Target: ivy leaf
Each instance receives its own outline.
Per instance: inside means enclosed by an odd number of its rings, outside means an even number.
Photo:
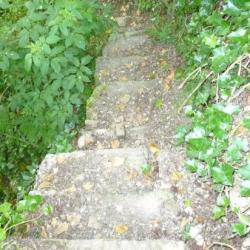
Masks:
[[[250,180],[245,180],[247,181],[243,181],[240,187],[240,195],[244,197],[250,197]]]
[[[218,39],[215,35],[211,35],[209,36],[205,36],[203,40],[205,44],[211,48],[215,48],[219,43]]]
[[[190,128],[186,126],[179,126],[176,131],[177,133],[175,134],[176,144],[177,145],[179,145],[185,142],[185,137],[188,132],[189,132]]]
[[[218,167],[213,167],[212,170],[212,176],[214,183],[223,184],[223,185],[232,186],[233,184],[233,178],[234,168],[230,165],[225,163]]]
[[[250,180],[250,161],[247,165],[240,167],[238,171],[240,174],[242,179],[246,180]]]
[[[250,217],[241,213],[238,214],[238,215],[240,222],[246,225],[246,226],[250,226]]]
[[[226,196],[218,196],[217,201],[217,206],[226,208],[227,207],[230,205],[230,199]]]
[[[243,139],[238,137],[234,139],[229,147],[227,152],[227,156],[230,162],[231,161],[239,161],[241,160],[243,156],[242,152],[247,152],[249,149],[248,145],[248,141],[245,139]]]
[[[229,38],[237,42],[237,41],[241,41],[239,42],[243,41],[243,37],[246,35],[247,31],[247,30],[243,28],[239,28],[238,30],[232,32],[228,35],[228,39]]]
[[[215,206],[213,209],[212,214],[212,218],[215,220],[217,220],[222,217],[225,216],[225,209],[226,208],[222,207]]]
[[[239,236],[243,236],[247,234],[247,228],[245,224],[240,223],[236,223],[231,225],[232,232],[238,234]]]

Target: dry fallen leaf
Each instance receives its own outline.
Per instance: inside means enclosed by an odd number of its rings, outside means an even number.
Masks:
[[[128,81],[128,77],[124,76],[121,76],[119,79],[119,81]]]
[[[159,155],[160,151],[160,149],[158,145],[153,143],[151,143],[150,145],[149,143],[149,148],[152,153],[156,155]]]
[[[118,140],[115,140],[111,141],[111,146],[113,149],[121,147],[120,146],[120,141]]]
[[[180,181],[183,177],[183,174],[181,172],[175,171],[171,173],[171,180],[175,182],[176,182]]]
[[[85,183],[83,184],[83,188],[87,191],[90,191],[94,186],[94,184],[90,182]]]
[[[169,91],[171,89],[173,80],[174,80],[175,76],[175,70],[173,69],[171,69],[169,74],[164,83],[164,87],[166,91]]]
[[[131,180],[136,179],[137,175],[138,177],[138,173],[135,169],[129,168],[127,170],[128,179]]]
[[[120,235],[125,234],[128,230],[128,226],[124,224],[119,224],[115,226],[115,232]]]
[[[110,74],[110,73],[108,69],[104,69],[100,71],[100,75],[103,76],[109,76]]]
[[[57,236],[67,231],[68,231],[69,226],[68,223],[63,222],[65,223],[60,223],[56,228],[54,232],[56,236]]]
[[[234,134],[238,136],[240,136],[246,134],[248,131],[248,129],[243,126],[239,126],[235,132]]]

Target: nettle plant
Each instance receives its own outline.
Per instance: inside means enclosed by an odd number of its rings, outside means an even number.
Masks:
[[[112,24],[111,20],[103,11],[100,5],[95,1],[73,0],[69,1],[59,0],[55,1],[43,0],[26,1],[24,16],[15,23],[1,27],[0,52],[0,185],[1,199],[17,194],[21,197],[33,179],[37,163],[50,147],[55,148],[53,145],[65,130],[68,131],[84,120],[84,116],[86,100],[93,86],[94,79],[93,74],[95,58],[100,52],[101,47],[109,35]]]
[[[180,72],[181,76],[186,75],[185,80],[181,83],[180,88],[185,88],[187,97],[179,109],[184,109],[187,115],[191,117],[193,124],[189,127],[180,127],[176,136],[178,144],[182,143],[186,145],[188,159],[184,167],[193,173],[197,173],[200,177],[212,179],[215,190],[219,192],[217,203],[212,212],[213,219],[217,220],[228,214],[231,207],[228,193],[235,184],[235,180],[240,182],[240,195],[244,197],[250,197],[250,169],[249,146],[245,135],[239,135],[238,130],[249,130],[249,114],[245,114],[242,110],[232,104],[240,95],[250,87],[249,69],[250,59],[249,49],[250,45],[250,33],[249,28],[250,6],[249,1],[236,0],[220,1],[209,0],[191,1],[178,0],[171,2],[168,9],[169,15],[164,17],[155,18],[155,27],[150,33],[157,38],[169,42],[175,42],[178,50],[186,60],[186,68]],[[232,224],[232,230],[236,235],[245,236],[250,230],[250,217],[246,216],[240,209],[234,208],[232,212],[238,214],[239,222]],[[234,117],[238,112],[244,116],[239,124],[234,124]],[[188,102],[192,104],[187,106]]]

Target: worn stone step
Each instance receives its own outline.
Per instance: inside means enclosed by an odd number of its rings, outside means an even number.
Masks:
[[[155,54],[153,55],[159,54],[165,51],[164,47],[160,45],[151,39],[147,35],[143,34],[139,35],[126,37],[126,35],[123,36],[121,35],[109,42],[105,48],[103,50],[103,56],[108,57],[130,56],[135,55],[145,56]]]
[[[78,239],[80,240],[50,239],[31,239],[29,240],[20,240],[17,242],[13,242],[8,244],[8,250],[136,250],[134,249],[141,250],[185,250],[185,246],[184,242],[175,240],[168,240],[164,239],[158,240],[131,241],[125,240],[108,240],[98,239],[88,240],[84,240]]]
[[[76,189],[82,193],[92,193],[96,192],[101,193],[123,193],[125,194],[131,191],[136,191],[140,192],[144,190],[150,190],[152,189],[157,178],[157,173],[151,178],[149,178],[142,173],[142,166],[150,161],[147,149],[142,147],[143,148],[127,148],[99,150],[79,151],[54,155],[48,155],[40,165],[35,185],[35,189],[44,192],[49,191],[52,193],[56,193],[60,191],[74,190]]]
[[[150,24],[150,20],[147,18],[143,16],[122,16],[120,17],[116,17],[115,20],[117,23],[119,30],[119,31],[124,32],[134,30],[134,31],[137,30],[146,29],[144,28]]]
[[[167,56],[163,54],[162,56],[155,55],[145,56],[138,56],[116,57],[98,57],[96,64],[96,79],[97,83],[103,84],[104,83],[108,83],[114,81],[133,81],[150,80],[154,80],[160,78],[166,78],[168,73],[168,69]]]
[[[170,117],[169,120],[156,122],[151,121],[145,125],[136,127],[127,127],[123,126],[122,136],[118,125],[118,131],[116,127],[112,128],[96,128],[82,129],[80,135],[78,139],[78,149],[83,150],[97,149],[124,148],[129,147],[148,146],[151,144],[157,144],[158,146],[162,146],[167,145],[171,146],[175,145],[175,137],[176,131],[175,129],[178,125],[183,124],[183,120],[181,119],[173,121]]]
[[[158,239],[164,238],[167,239],[176,239],[180,231],[180,223],[178,218],[180,210],[174,196],[172,189],[156,189],[152,191],[136,192],[131,192],[124,194],[113,194],[109,193],[103,194],[96,193],[88,194],[82,192],[80,187],[75,189],[52,193],[51,191],[43,192],[45,202],[53,206],[53,215],[42,218],[42,224],[39,230],[42,237],[47,238],[74,239],[127,239],[131,240]],[[35,232],[31,229],[29,236],[33,237]]]
[[[140,126],[148,122],[155,104],[156,99],[161,95],[162,87],[161,81],[125,81],[121,82],[112,82],[109,86],[108,84],[100,86],[88,103],[87,108],[87,120],[95,120],[98,122],[97,127],[100,128],[114,127],[118,124],[122,124],[125,126]],[[154,95],[151,94],[154,92]]]

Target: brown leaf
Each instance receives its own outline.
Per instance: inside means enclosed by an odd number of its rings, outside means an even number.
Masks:
[[[149,143],[149,148],[152,153],[156,155],[159,155],[160,153],[160,149],[158,145],[153,143],[151,143],[150,145]]]
[[[111,146],[114,150],[115,149],[120,147],[120,141],[118,140],[115,140],[111,141]]]
[[[166,91],[169,91],[171,89],[173,81],[175,77],[175,70],[173,69],[171,69],[169,74],[164,83],[164,87]]]
[[[120,235],[125,234],[128,230],[128,226],[124,224],[119,224],[114,227],[116,228],[114,228],[116,233]]]
[[[60,223],[56,228],[54,232],[56,236],[57,236],[67,231],[68,231],[69,226],[68,223],[63,222],[65,223]]]

